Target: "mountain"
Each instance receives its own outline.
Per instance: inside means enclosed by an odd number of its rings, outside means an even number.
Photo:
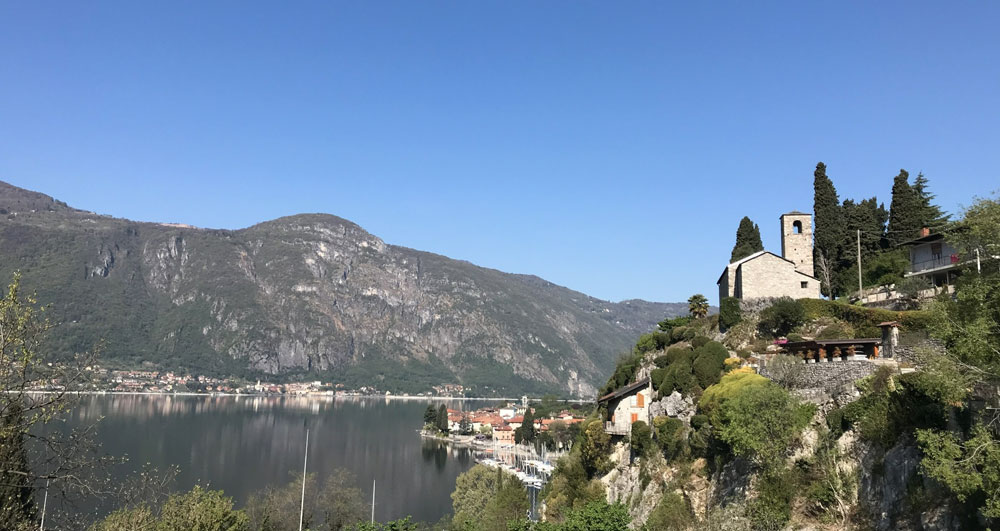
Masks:
[[[394,391],[423,391],[438,383],[460,383],[484,395],[552,391],[592,398],[596,385],[613,369],[616,358],[661,319],[686,313],[686,305],[633,300],[615,303],[600,300],[530,275],[509,274],[438,255],[384,243],[355,224],[328,214],[307,214],[285,217],[239,230],[204,229],[185,225],[128,221],[73,208],[46,195],[0,182],[0,275],[6,280],[19,269],[25,287],[51,306],[49,317],[55,325],[46,344],[56,355],[67,356],[99,346],[107,365],[148,366],[209,374],[275,378],[316,376],[353,386],[368,384]]]

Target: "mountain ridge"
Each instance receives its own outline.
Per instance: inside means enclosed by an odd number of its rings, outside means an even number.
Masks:
[[[138,222],[77,209],[52,197],[0,181],[0,258],[0,272],[9,278],[14,270],[23,270],[25,286],[53,305],[57,324],[52,333],[56,352],[65,355],[90,349],[101,339],[107,340],[105,355],[110,361],[242,375],[318,375],[348,384],[368,383],[386,390],[421,391],[436,383],[461,383],[483,395],[560,389],[565,394],[589,397],[617,356],[660,319],[686,312],[685,303],[656,303],[633,299],[615,303],[598,299],[529,274],[507,273],[429,252],[388,244],[352,221],[325,213],[295,214],[261,222],[239,230],[200,228],[177,223]]]

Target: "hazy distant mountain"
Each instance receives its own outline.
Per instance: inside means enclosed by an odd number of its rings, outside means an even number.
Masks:
[[[103,357],[111,362],[219,374],[305,375],[357,385],[370,382],[384,389],[419,391],[438,383],[462,383],[486,394],[492,391],[508,394],[556,390],[589,397],[612,369],[616,357],[659,320],[687,312],[685,303],[605,302],[532,276],[509,274],[430,253],[386,244],[350,221],[326,214],[297,214],[234,231],[118,219],[72,208],[50,197],[0,182],[0,272],[5,283],[16,269],[22,271],[24,285],[53,307],[50,317],[57,324],[47,345],[61,355],[92,349],[103,338]]]

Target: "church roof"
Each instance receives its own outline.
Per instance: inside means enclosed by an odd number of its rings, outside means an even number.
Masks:
[[[811,216],[811,214],[803,212],[797,211],[791,211],[781,215],[780,217],[795,215],[796,216]]]

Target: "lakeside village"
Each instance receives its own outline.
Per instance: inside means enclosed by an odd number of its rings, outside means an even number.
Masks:
[[[588,404],[569,404],[560,402],[551,397],[544,398],[539,402],[529,404],[528,397],[522,397],[520,404],[512,403],[469,411],[447,408],[444,404],[428,406],[424,413],[423,437],[472,448],[477,462],[492,467],[505,469],[516,476],[529,488],[540,489],[550,477],[554,469],[554,462],[567,453],[578,436],[586,416]],[[535,510],[533,498],[532,515]]]
[[[253,382],[237,378],[219,378],[202,375],[181,374],[170,371],[146,370],[127,370],[109,369],[96,365],[83,368],[89,376],[87,389],[66,389],[58,378],[37,381],[31,390],[40,392],[63,391],[81,391],[103,393],[151,393],[267,395],[359,396],[392,396],[393,392],[380,390],[373,386],[362,386],[356,389],[348,388],[342,383],[316,381],[277,383],[257,381]],[[464,398],[467,390],[460,384],[441,384],[432,386],[431,390],[406,396],[426,398]]]

